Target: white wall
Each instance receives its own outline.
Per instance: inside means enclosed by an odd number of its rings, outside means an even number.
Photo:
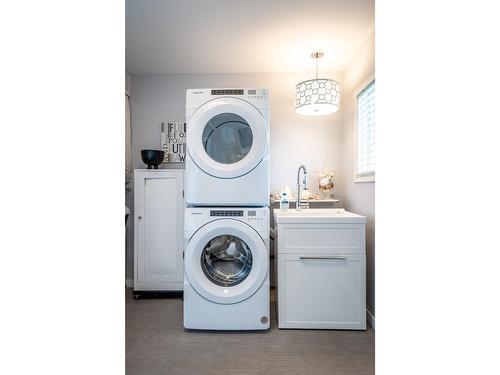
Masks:
[[[339,173],[341,166],[341,138],[342,111],[329,116],[316,118],[298,116],[294,112],[295,83],[311,78],[314,72],[309,74],[287,73],[238,74],[199,74],[131,75],[132,139],[133,168],[144,168],[140,155],[140,150],[146,148],[160,149],[160,123],[166,121],[185,121],[185,91],[190,88],[268,88],[270,93],[271,131],[271,192],[277,191],[285,184],[295,190],[297,167],[304,163],[310,173],[309,185],[312,192],[318,192],[316,174],[325,166]],[[133,242],[132,226],[129,224],[127,278],[133,278],[132,252]],[[323,75],[337,80],[342,84],[342,73],[328,73]],[[337,179],[337,196],[342,197],[340,174]],[[128,194],[127,203],[132,209],[133,205],[132,194]]]
[[[355,105],[354,91],[375,71],[375,37],[373,33],[351,61],[344,73],[343,108],[343,122],[341,136],[342,149],[341,154],[342,164],[340,181],[342,185],[341,190],[343,191],[344,207],[348,210],[368,217],[367,229],[367,306],[371,313],[375,316],[375,182],[355,183],[353,178],[355,170]]]

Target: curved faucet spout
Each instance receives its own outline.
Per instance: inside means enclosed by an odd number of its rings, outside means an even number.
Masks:
[[[301,210],[301,196],[300,198],[301,192],[300,175],[300,171],[303,170],[304,176],[303,185],[305,191],[307,188],[307,171],[305,166],[301,165],[298,170],[297,175],[297,195],[296,210],[299,211]]]

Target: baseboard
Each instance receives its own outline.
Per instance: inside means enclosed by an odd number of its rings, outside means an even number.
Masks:
[[[368,308],[366,310],[367,317],[367,321],[372,328],[374,331],[375,329],[375,316],[370,312]]]
[[[126,283],[125,287],[128,288],[133,288],[134,286],[134,280],[132,279],[126,279]]]

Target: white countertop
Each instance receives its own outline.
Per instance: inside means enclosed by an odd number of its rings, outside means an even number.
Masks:
[[[325,209],[303,209],[299,212],[294,209],[290,209],[285,212],[278,208],[273,210],[274,217],[277,224],[284,223],[294,224],[299,223],[305,223],[309,224],[318,223],[366,223],[367,217],[353,213],[341,208]]]
[[[331,198],[325,199],[305,199],[301,198],[301,201],[304,202],[312,203],[316,202],[323,203],[335,203],[340,202],[338,201],[340,200]],[[280,199],[276,199],[272,198],[270,202],[273,203],[279,203],[280,201]],[[288,201],[292,202],[296,201],[296,198],[294,197]]]

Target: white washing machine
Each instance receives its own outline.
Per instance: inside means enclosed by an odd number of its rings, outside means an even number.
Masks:
[[[269,246],[269,208],[245,208],[233,207],[227,208],[191,207],[186,209],[185,221],[184,288],[184,327],[188,329],[215,330],[264,330],[270,327]]]
[[[186,95],[187,146],[186,167],[186,202],[188,206],[267,206],[269,202],[269,183],[270,177],[269,154],[269,139],[270,135],[268,90],[264,89],[189,89]]]

